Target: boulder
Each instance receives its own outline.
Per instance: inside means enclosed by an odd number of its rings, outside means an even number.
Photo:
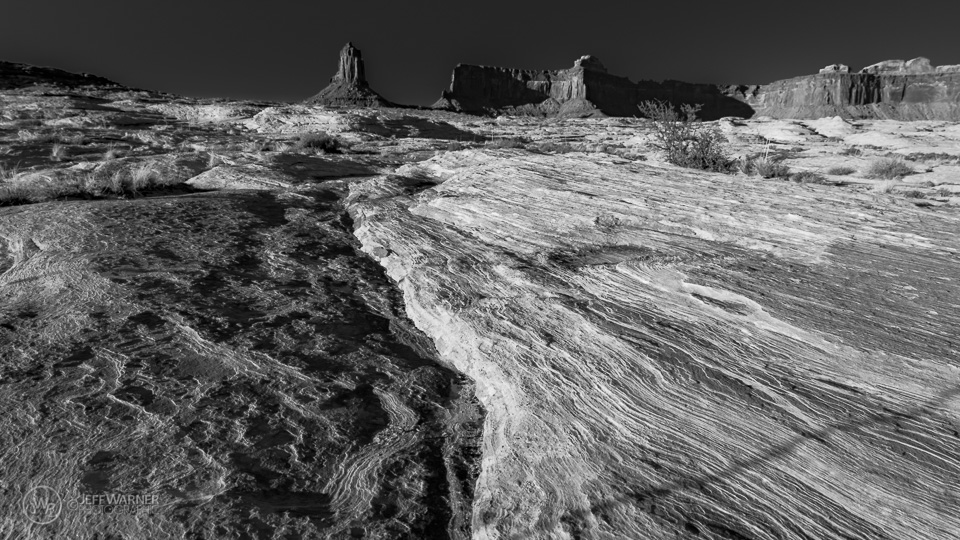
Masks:
[[[390,106],[390,103],[369,87],[365,77],[365,70],[361,52],[351,43],[347,43],[341,51],[337,73],[332,77],[328,86],[304,102],[310,105],[320,105],[336,107],[375,107]]]

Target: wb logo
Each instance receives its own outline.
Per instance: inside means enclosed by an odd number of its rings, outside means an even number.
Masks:
[[[22,509],[28,520],[36,524],[44,525],[53,522],[60,515],[62,508],[62,501],[60,495],[54,490],[46,486],[36,486],[26,493],[22,501]]]

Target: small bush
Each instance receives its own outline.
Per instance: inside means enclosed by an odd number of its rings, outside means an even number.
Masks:
[[[889,181],[880,182],[874,185],[871,191],[877,193],[883,194],[887,194],[891,193],[898,182],[895,180],[887,180]]]
[[[830,183],[822,174],[811,171],[802,171],[790,175],[790,180],[799,183],[805,183],[826,184]]]
[[[944,197],[949,198],[955,196],[954,192],[948,188],[941,188],[935,193],[940,197]]]
[[[901,160],[893,158],[886,158],[872,163],[866,172],[867,177],[878,179],[897,179],[914,173],[915,171]]]
[[[911,190],[907,190],[901,193],[903,196],[907,198],[922,199],[926,198],[926,194],[919,190],[913,189]]]
[[[767,179],[772,178],[783,178],[790,175],[789,167],[777,159],[767,156],[761,156],[752,161],[752,167],[755,172],[763,178]]]
[[[695,119],[701,107],[687,104],[681,106],[679,112],[671,105],[662,101],[645,101],[638,105],[641,114],[653,121],[655,128],[655,146],[665,153],[668,162],[681,167],[719,172],[731,172],[734,163],[723,153],[722,144],[725,140],[720,132],[714,127],[708,127]]]
[[[862,154],[862,150],[854,147],[850,147],[845,149],[839,153],[842,156],[859,156]]]
[[[112,143],[107,146],[105,153],[104,151],[103,160],[109,161],[123,156],[124,152],[117,143]]]
[[[130,171],[129,191],[134,194],[145,191],[157,186],[161,183],[161,175],[147,163],[142,163]]]
[[[857,171],[854,168],[846,166],[839,166],[830,168],[827,172],[828,174],[833,175],[843,176],[852,174]]]
[[[524,148],[531,141],[517,137],[510,137],[506,138],[494,139],[486,142],[485,144],[486,148],[501,149]]]
[[[6,167],[0,164],[0,181],[5,181],[12,180],[16,177],[19,172],[19,166]]]
[[[324,132],[317,132],[315,133],[307,133],[301,134],[296,144],[296,148],[301,150],[308,149],[312,149],[327,153],[340,153],[343,145],[341,140]]]
[[[553,154],[560,154],[581,151],[576,147],[568,143],[546,142],[531,144],[527,146],[528,150],[535,152]]]
[[[52,144],[50,158],[56,161],[60,161],[66,155],[66,150],[65,146],[59,143]]]

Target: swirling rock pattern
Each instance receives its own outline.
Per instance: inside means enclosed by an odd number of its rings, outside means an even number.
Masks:
[[[412,194],[401,177],[385,176],[352,186],[349,206],[365,251],[378,259],[403,290],[409,317],[434,340],[442,357],[475,380],[478,396],[486,410],[482,464],[473,512],[474,538],[526,538],[909,539],[951,539],[960,531],[960,358],[958,351],[960,218],[955,212],[923,208],[868,193],[701,173],[589,154],[546,156],[507,150],[450,152],[402,172],[437,183],[433,188]]]

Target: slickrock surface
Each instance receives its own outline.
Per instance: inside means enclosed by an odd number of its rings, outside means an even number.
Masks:
[[[403,290],[409,315],[437,344],[440,354],[477,382],[478,395],[488,413],[484,429],[483,461],[474,510],[475,538],[830,538],[949,539],[960,529],[960,352],[958,346],[960,217],[832,187],[762,182],[623,161],[593,154],[546,156],[506,151],[457,151],[397,172],[405,176],[435,179],[438,186],[415,194],[400,193],[398,177],[382,177],[351,187],[351,206],[365,250],[380,261]]]
[[[306,104],[340,107],[374,107],[391,105],[371,88],[366,80],[364,64],[360,50],[348,42],[340,52],[338,71],[331,79],[329,85],[314,96],[306,100]]]

